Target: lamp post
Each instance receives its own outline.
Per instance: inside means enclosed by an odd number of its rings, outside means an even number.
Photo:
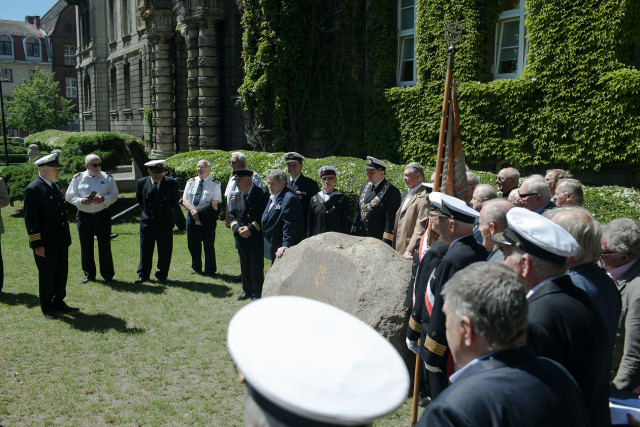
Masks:
[[[4,106],[2,90],[2,81],[8,81],[8,71],[4,67],[0,66],[0,107],[2,119],[2,128],[4,140],[5,162],[6,166],[10,165],[9,164],[8,147],[7,140],[7,130],[5,121]]]

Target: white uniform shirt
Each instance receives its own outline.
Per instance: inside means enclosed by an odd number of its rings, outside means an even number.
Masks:
[[[65,195],[66,201],[76,206],[80,211],[88,213],[95,213],[103,210],[107,208],[117,200],[119,194],[115,179],[110,175],[101,171],[96,177],[92,177],[86,169],[84,172],[75,175],[71,181]],[[104,197],[104,202],[97,204],[82,204],[82,199],[90,194],[94,189],[98,195]]]
[[[195,207],[197,208],[205,205],[213,200],[221,202],[222,198],[221,195],[221,187],[219,183],[215,182],[211,176],[208,176],[204,181],[203,188],[199,203]],[[185,187],[184,194],[187,200],[193,204],[194,198],[201,180],[198,176],[188,181]]]

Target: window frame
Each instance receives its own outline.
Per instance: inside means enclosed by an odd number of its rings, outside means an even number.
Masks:
[[[72,45],[64,45],[64,64],[68,66],[76,66],[76,47]]]
[[[65,77],[65,97],[68,98],[77,98],[78,96],[78,85],[77,78],[75,77]]]
[[[13,59],[14,57],[15,52],[13,38],[12,36],[6,33],[0,33],[0,37],[7,37],[8,39],[10,54],[0,53],[0,58],[7,59]],[[1,43],[6,43],[6,41],[2,42],[0,42]]]
[[[41,41],[37,38],[33,36],[28,36],[24,38],[23,46],[24,48],[25,61],[42,61],[42,46]],[[38,47],[38,55],[30,55],[28,47],[31,45]],[[31,43],[32,40],[35,43]]]
[[[401,29],[402,19],[402,11],[410,7],[402,7],[402,0],[397,0],[397,37],[398,41],[397,46],[397,53],[396,82],[397,86],[414,86],[417,82],[416,49],[416,16],[417,0],[412,0],[413,2],[411,7],[413,10],[413,26],[409,29]],[[407,59],[403,59],[403,48],[406,41],[407,43],[410,39],[413,43],[412,70],[413,80],[401,80],[401,75],[403,68],[403,63],[408,61]]]
[[[500,14],[496,24],[494,52],[493,73],[494,79],[511,79],[520,76],[527,64],[528,46],[526,38],[526,31],[525,20],[527,12],[524,6],[524,0],[519,0],[519,8],[505,11]],[[499,68],[501,56],[501,41],[504,31],[504,24],[517,20],[518,20],[518,43],[517,64],[515,73],[499,73]]]

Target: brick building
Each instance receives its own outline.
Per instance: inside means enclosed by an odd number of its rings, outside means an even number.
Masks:
[[[153,146],[152,156],[165,157],[181,151],[216,148],[231,149],[242,147],[245,143],[241,122],[241,108],[235,106],[238,88],[242,82],[240,15],[235,1],[218,2],[213,0],[66,0],[78,7],[78,80],[82,130],[112,131],[126,133],[142,138],[150,133]],[[144,112],[153,107],[151,129]]]

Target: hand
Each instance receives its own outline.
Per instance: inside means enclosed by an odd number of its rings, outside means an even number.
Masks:
[[[195,221],[199,221],[199,217],[198,213],[196,209],[194,209],[190,211],[191,216],[192,216]]]
[[[251,236],[252,234],[250,230],[247,226],[241,226],[237,231],[240,236],[244,238],[247,238]]]
[[[280,258],[282,257],[284,253],[288,248],[283,246],[283,247],[278,248],[275,255],[276,255],[276,258]]]
[[[88,196],[84,196],[86,197],[82,198],[81,203],[86,205],[94,203],[93,198],[89,198]]]
[[[419,355],[419,347],[416,341],[411,340],[408,338],[406,338],[406,343],[409,350],[410,350],[417,355]]]
[[[412,252],[408,251],[406,251],[403,253],[403,257],[411,261],[413,261],[413,256]]]
[[[98,204],[103,203],[105,199],[104,198],[103,196],[98,195],[93,198],[93,202],[94,204]]]
[[[35,255],[41,257],[45,257],[45,250],[44,246],[41,246],[34,249],[34,251]]]
[[[231,201],[235,200],[236,195],[235,193],[231,193],[229,196],[229,200]]]

